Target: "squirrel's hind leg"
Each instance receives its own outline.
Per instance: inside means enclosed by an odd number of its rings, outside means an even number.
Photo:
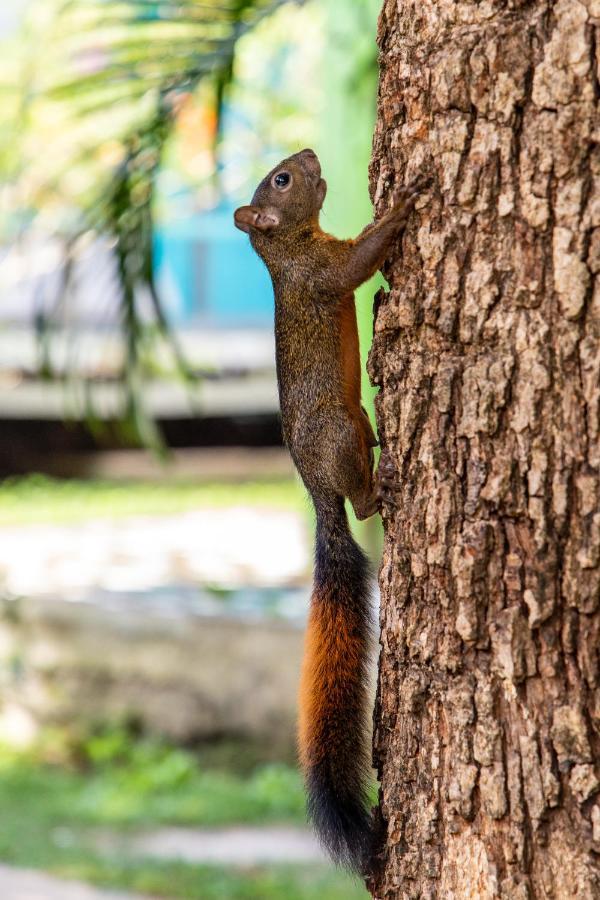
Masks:
[[[305,422],[295,439],[295,457],[302,478],[313,498],[323,495],[332,495],[349,499],[358,519],[366,519],[378,511],[379,503],[373,472],[373,451],[370,445],[362,422],[349,415],[346,410],[329,408]]]
[[[354,431],[352,439],[348,448],[348,464],[345,470],[346,478],[344,494],[350,501],[357,519],[362,520],[369,518],[379,510],[379,497],[373,474],[373,465],[374,461],[372,447],[360,432]]]
[[[363,520],[368,518],[375,514],[378,510],[380,505],[378,491],[372,490],[369,494],[359,497],[350,497],[354,512],[358,520]]]

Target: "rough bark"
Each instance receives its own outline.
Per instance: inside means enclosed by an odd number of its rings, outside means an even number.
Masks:
[[[382,642],[375,726],[375,759],[382,782],[380,812],[384,844],[370,887],[377,898],[600,898],[600,504],[600,134],[598,69],[600,0],[512,1],[386,0],[380,20],[381,79],[371,176],[372,195],[379,215],[389,206],[394,187],[427,170],[434,175],[434,189],[421,203],[386,273],[391,291],[378,297],[370,373],[379,390],[378,421],[382,445],[390,451],[398,473],[397,505],[385,511],[385,551],[380,573]]]

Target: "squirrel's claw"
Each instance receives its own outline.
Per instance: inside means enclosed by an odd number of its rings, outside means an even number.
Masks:
[[[401,187],[394,196],[393,203],[393,207],[401,209],[407,213],[411,211],[417,199],[433,182],[433,178],[429,175],[425,176],[419,176],[411,181],[408,185]]]
[[[382,450],[377,471],[376,484],[376,491],[380,506],[386,505],[390,505],[394,507],[398,507],[397,495],[400,490],[398,475],[396,468],[389,450]]]

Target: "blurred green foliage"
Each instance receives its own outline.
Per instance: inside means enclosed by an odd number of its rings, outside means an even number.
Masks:
[[[366,900],[370,896],[357,879],[324,865],[315,864],[308,866],[289,865],[257,866],[247,869],[146,860],[140,862],[115,858],[108,859],[70,852],[61,863],[53,865],[53,871],[61,875],[95,883],[105,888],[126,889],[173,900]]]
[[[124,420],[131,440],[162,451],[161,434],[146,410],[141,389],[144,375],[140,352],[156,331],[169,343],[181,374],[191,383],[195,377],[163,312],[154,281],[153,221],[158,179],[167,142],[174,130],[182,99],[194,93],[201,82],[210,82],[218,120],[226,85],[230,84],[236,43],[284,2],[278,0],[79,0],[33,0],[21,36],[7,44],[0,67],[0,237],[6,240],[32,227],[62,238],[64,250],[63,293],[68,292],[80,243],[100,234],[112,244],[120,285],[120,318],[126,350],[120,375],[125,394]],[[138,299],[142,293],[151,303],[155,330],[149,330]],[[42,314],[36,325],[44,340],[51,325]],[[87,418],[93,423],[97,416],[88,394]],[[215,146],[221,134],[217,123],[211,138]],[[44,374],[49,377],[48,354],[44,353]]]
[[[236,43],[285,1],[279,0],[46,0],[32,0],[21,33],[4,45],[0,73],[0,89],[4,102],[0,108],[0,170],[3,184],[12,183],[13,192],[6,193],[7,207],[18,213],[23,226],[38,217],[50,232],[76,233],[89,225],[98,226],[123,243],[134,242],[136,255],[147,251],[135,212],[144,209],[153,196],[159,160],[183,102],[204,82],[210,84],[213,97],[205,96],[205,103],[217,102],[231,76]],[[17,223],[2,219],[5,232]],[[218,129],[211,128],[212,139],[218,139]]]
[[[268,507],[303,511],[308,509],[304,490],[297,479],[286,478],[236,482],[206,482],[190,479],[168,479],[151,481],[56,479],[38,474],[7,478],[1,482],[0,501],[0,526],[50,523],[55,524],[81,521],[97,518],[110,518],[146,515],[168,515],[201,508],[239,506]]]
[[[111,240],[121,283],[120,309],[125,348],[121,377],[125,401],[124,438],[160,449],[160,435],[141,402],[153,355],[166,338],[178,371],[191,384],[198,375],[187,362],[163,313],[154,283],[152,238],[154,222],[218,204],[221,194],[246,200],[252,184],[284,153],[313,143],[322,157],[331,188],[323,223],[344,236],[356,232],[370,217],[366,175],[375,105],[376,71],[375,23],[379,0],[313,0],[302,9],[301,0],[33,0],[22,34],[4,46],[0,64],[0,241],[33,228],[61,239],[64,250],[64,292],[68,291],[74,261],[96,234]],[[45,374],[52,374],[47,339],[53,322],[39,320]],[[370,292],[360,317],[363,349],[369,346],[371,325]],[[89,425],[98,425],[91,394],[87,394]],[[138,301],[142,294],[147,301],[145,316]]]
[[[143,827],[171,824],[217,827],[238,823],[258,824],[305,821],[303,792],[298,772],[282,764],[264,764],[244,775],[223,767],[213,756],[211,768],[202,765],[202,756],[149,737],[133,737],[129,729],[112,726],[80,741],[61,742],[56,733],[45,738],[33,751],[16,753],[8,748],[0,749],[0,800],[3,809],[19,796],[24,804],[34,801],[35,796],[45,798],[39,819],[60,819],[64,825]]]
[[[110,887],[128,889],[173,898],[243,900],[349,900],[367,896],[361,886],[350,878],[323,865],[299,866],[255,866],[244,870],[128,856],[121,837],[134,827],[150,828],[166,824],[211,827],[241,824],[304,823],[304,797],[299,773],[283,764],[262,765],[246,775],[202,765],[200,756],[147,737],[135,737],[129,729],[119,726],[101,729],[79,741],[61,732],[48,733],[35,749],[26,753],[0,747],[0,801],[4,824],[0,832],[0,860],[16,865],[31,866]],[[98,834],[110,839],[99,843]]]

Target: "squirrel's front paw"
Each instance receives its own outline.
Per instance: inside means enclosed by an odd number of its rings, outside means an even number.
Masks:
[[[398,502],[397,496],[400,492],[401,488],[398,472],[391,453],[389,450],[384,448],[381,452],[379,463],[376,476],[376,492],[379,503],[380,509],[387,505],[397,508]]]
[[[403,218],[407,216],[413,208],[417,198],[431,185],[433,178],[427,174],[414,179],[407,185],[401,188],[395,193],[393,201],[393,209]]]

